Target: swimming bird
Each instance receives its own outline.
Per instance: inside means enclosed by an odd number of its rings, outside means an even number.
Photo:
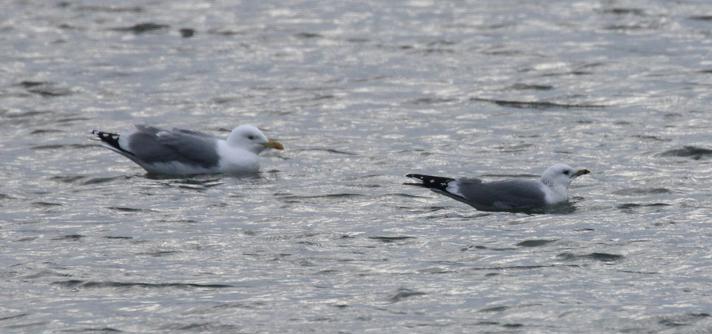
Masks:
[[[588,169],[575,169],[565,164],[558,163],[545,170],[540,179],[536,180],[519,180],[515,179],[487,182],[477,178],[454,178],[416,174],[409,174],[405,177],[418,179],[423,183],[405,183],[407,184],[428,188],[434,191],[470,205],[480,211],[524,211],[535,210],[568,202],[568,187],[575,178],[590,173]]]
[[[242,125],[234,128],[225,140],[197,131],[176,128],[169,130],[147,125],[135,125],[135,129],[119,134],[95,130],[91,132],[101,141],[103,146],[130,159],[142,167],[150,174],[183,175],[222,173],[232,174],[255,173],[259,170],[259,153],[268,148],[279,150],[283,150],[283,145],[274,139],[268,139],[257,127],[250,125]]]

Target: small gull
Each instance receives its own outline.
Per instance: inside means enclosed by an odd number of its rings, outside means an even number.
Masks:
[[[259,172],[259,153],[268,148],[283,150],[283,145],[277,141],[266,137],[257,127],[250,125],[242,125],[234,128],[225,140],[203,133],[195,131],[175,128],[170,130],[144,125],[135,125],[135,129],[119,134],[93,130],[92,134],[102,141],[103,146],[120,154],[130,159],[152,174],[181,175],[186,175],[220,173],[237,174]]]
[[[405,177],[415,178],[423,183],[406,183],[410,185],[421,186],[468,204],[481,211],[524,211],[540,209],[567,202],[568,198],[568,188],[573,179],[591,172],[586,169],[574,169],[568,165],[559,163],[547,168],[539,180],[506,180],[486,182],[476,178],[462,178],[456,179],[445,177],[416,174],[409,174]]]

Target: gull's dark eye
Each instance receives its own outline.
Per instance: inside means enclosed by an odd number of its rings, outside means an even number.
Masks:
[[[568,170],[564,170],[563,173],[565,175],[569,175],[570,173],[570,171]]]
[[[250,140],[254,140],[255,138],[255,136],[253,135],[249,135],[247,138]]]

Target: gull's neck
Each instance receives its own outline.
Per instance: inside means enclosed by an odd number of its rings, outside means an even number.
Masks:
[[[259,169],[259,160],[258,155],[249,150],[239,147],[232,146],[227,141],[221,140],[217,142],[217,151],[220,158],[219,164],[222,171],[229,173],[237,173],[244,172],[248,173],[257,172]]]
[[[563,184],[556,184],[549,179],[541,178],[540,182],[542,186],[542,190],[545,195],[545,200],[547,204],[555,204],[563,202],[568,201],[568,189],[567,185]]]

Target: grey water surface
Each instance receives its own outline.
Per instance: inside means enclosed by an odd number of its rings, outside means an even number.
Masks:
[[[0,332],[249,333],[411,333],[460,332],[525,333],[710,332],[712,324],[712,2],[691,0],[571,1],[462,0],[444,1],[174,1],[6,0],[0,10]],[[205,176],[174,178],[151,177],[133,163],[88,139],[92,128],[118,132],[136,123],[189,128],[223,136],[237,124],[252,123],[285,144],[286,151],[264,153],[262,173],[253,177]],[[404,186],[406,172],[487,178],[533,177],[557,161],[592,170],[571,185],[573,210],[543,214],[485,213],[420,188]]]

